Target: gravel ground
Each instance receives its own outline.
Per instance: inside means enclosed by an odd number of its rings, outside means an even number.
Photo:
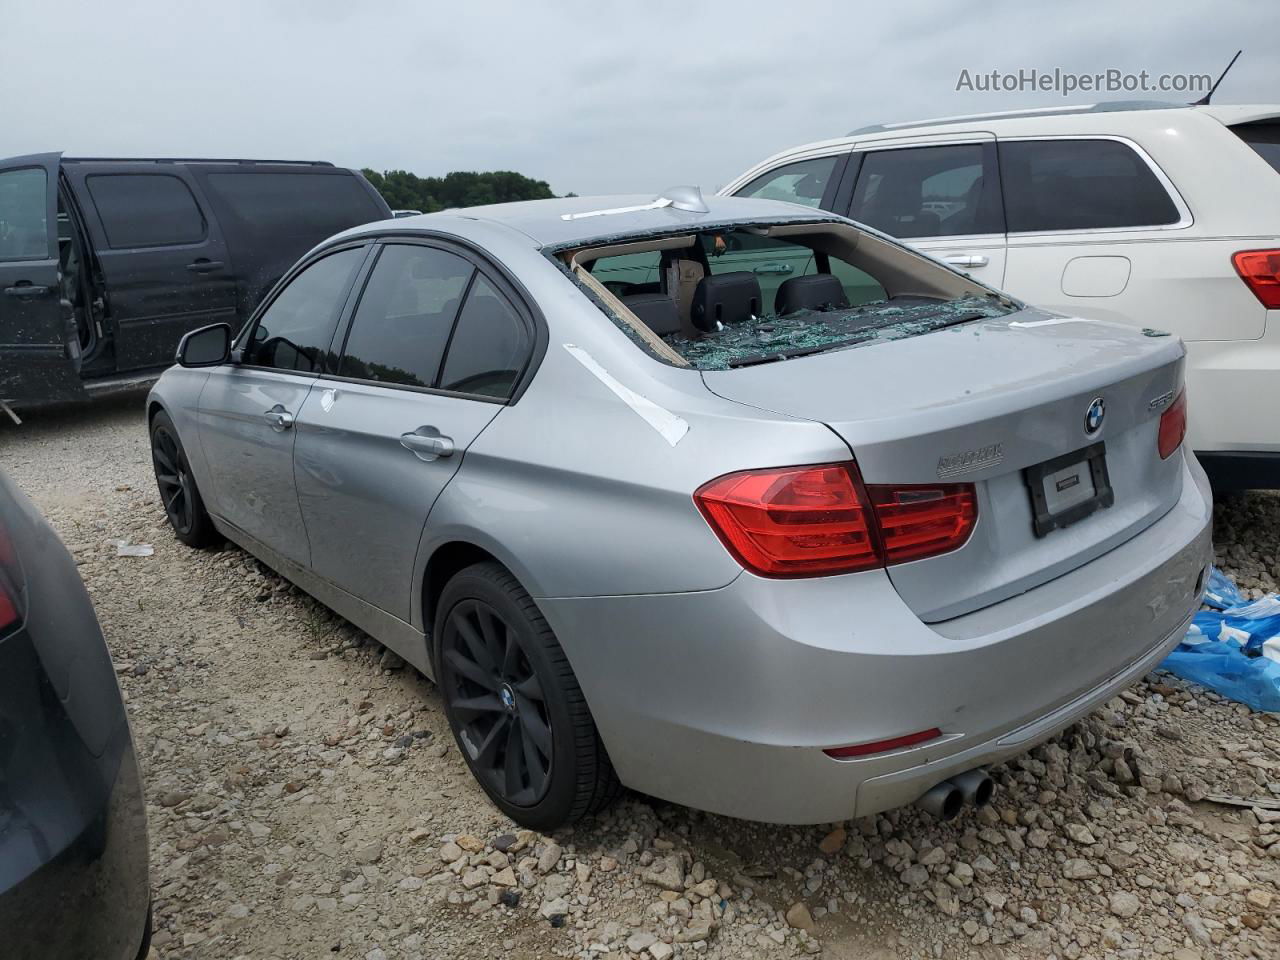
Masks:
[[[994,771],[1000,787],[995,804],[942,825],[913,810],[809,829],[747,824],[629,795],[604,815],[549,838],[519,830],[488,804],[453,747],[435,688],[365,636],[234,547],[206,554],[182,547],[168,532],[153,488],[140,401],[134,397],[85,412],[31,416],[21,429],[0,424],[0,461],[50,518],[80,563],[117,665],[147,778],[157,933],[153,955],[164,958],[514,958],[770,958],[820,954],[828,958],[1171,957],[1178,959],[1280,956],[1280,814],[1205,801],[1206,794],[1280,797],[1280,723],[1162,674],[1153,675],[1050,743]],[[1245,588],[1274,591],[1280,572],[1280,497],[1256,493],[1218,507],[1219,561]],[[115,540],[155,545],[152,557],[118,557]]]

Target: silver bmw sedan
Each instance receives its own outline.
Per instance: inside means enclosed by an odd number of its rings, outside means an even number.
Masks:
[[[460,750],[485,792],[515,822],[545,830],[605,805],[621,786],[721,814],[781,823],[831,822],[917,801],[942,818],[991,796],[984,768],[1039,744],[1149,670],[1177,643],[1198,603],[1210,554],[1210,492],[1185,447],[1184,349],[1177,337],[1035,310],[865,226],[799,205],[670,189],[658,197],[570,198],[475,208],[363,225],[320,244],[284,277],[237,336],[225,324],[190,333],[147,401],[156,480],[177,538],[196,548],[234,540],[436,681]]]

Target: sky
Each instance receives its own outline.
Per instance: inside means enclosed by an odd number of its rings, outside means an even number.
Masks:
[[[1214,102],[1280,102],[1280,58],[1274,48],[1280,16],[1277,0],[1034,3],[856,2],[566,2],[247,0],[135,2],[0,0],[0,157],[55,150],[81,156],[191,156],[329,160],[339,165],[440,175],[452,170],[512,170],[549,182],[555,193],[646,193],[689,182],[712,191],[771,153],[871,123],[1116,99],[1195,99],[1179,95],[956,90],[962,75],[1040,70],[1218,74],[1238,48],[1245,52],[1219,89]]]

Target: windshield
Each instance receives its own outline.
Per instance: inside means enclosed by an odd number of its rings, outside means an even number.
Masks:
[[[736,226],[707,230],[681,237],[652,238],[576,252],[568,261],[578,269],[577,275],[627,333],[665,361],[704,370],[719,370],[915,336],[960,323],[1007,314],[1017,307],[998,294],[882,236],[866,233],[851,225],[825,223],[806,234],[795,224],[779,229]]]

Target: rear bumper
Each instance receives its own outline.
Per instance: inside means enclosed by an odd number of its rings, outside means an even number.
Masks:
[[[903,603],[882,571],[809,580],[775,581],[744,575],[720,590],[675,595],[539,600],[539,604],[566,649],[622,782],[638,790],[698,808],[749,819],[786,823],[831,822],[912,802],[938,781],[960,771],[1017,755],[1049,737],[1156,665],[1178,641],[1199,600],[1203,572],[1211,558],[1211,509],[1207,480],[1193,461],[1187,461],[1181,499],[1159,522],[1100,558],[1020,596],[942,623],[924,624]],[[852,760],[833,760],[822,748],[885,739],[937,727],[944,736],[914,748]]]

